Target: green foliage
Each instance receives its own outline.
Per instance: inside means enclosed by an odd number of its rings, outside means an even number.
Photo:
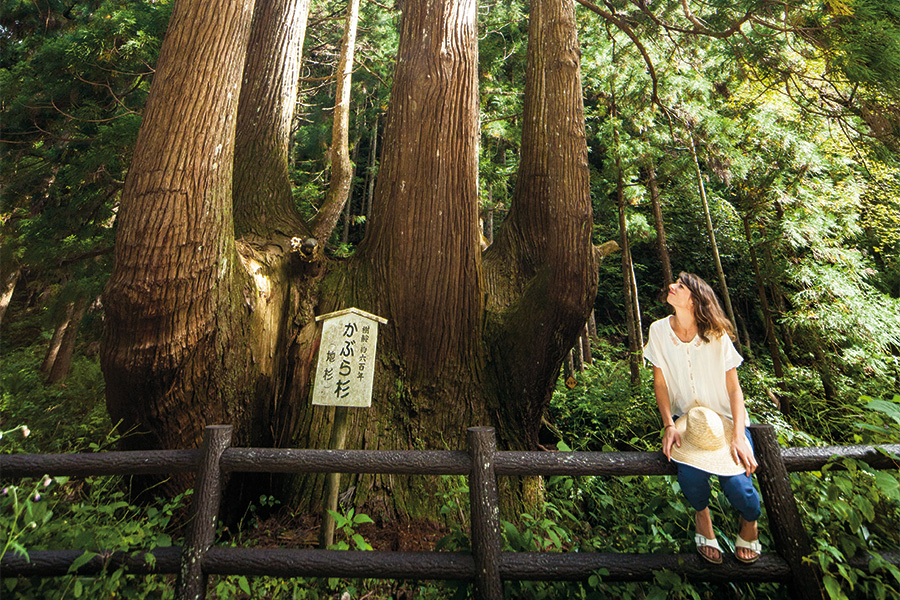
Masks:
[[[900,521],[900,471],[876,471],[864,463],[848,459],[841,459],[824,467],[821,472],[796,474],[792,476],[795,494],[800,504],[805,525],[811,533],[813,548],[813,561],[823,570],[825,587],[830,600],[842,600],[850,598],[892,598],[900,594],[900,570],[895,566],[882,560],[879,553],[896,550],[900,545],[900,529],[896,526]],[[861,556],[870,558],[868,569],[850,566],[847,559]]]
[[[173,518],[185,503],[185,495],[181,494],[170,500],[159,499],[154,506],[139,507],[129,504],[117,478],[101,477],[76,480],[63,477],[45,477],[35,482],[26,481],[4,488],[0,497],[0,547],[27,557],[30,551],[66,548],[85,548],[85,552],[73,565],[73,569],[101,553],[141,551],[170,546],[174,543],[171,534]],[[173,598],[171,578],[162,576],[129,576],[121,569],[105,570],[100,577],[67,576],[62,578],[6,578],[3,583],[5,591],[23,600],[54,597],[91,598],[106,597],[129,598]],[[145,555],[145,560],[152,561],[152,555]]]
[[[361,551],[373,549],[371,545],[354,529],[358,526],[367,523],[375,523],[368,515],[361,513],[355,514],[355,508],[350,508],[345,515],[335,511],[329,510],[328,513],[334,519],[335,525],[335,530],[341,533],[344,537],[328,548],[336,550],[347,550],[352,549]]]
[[[645,383],[639,395],[631,396],[628,362],[624,360],[612,360],[595,356],[594,364],[588,367],[584,373],[577,376],[578,384],[574,389],[568,389],[562,381],[558,381],[549,408],[551,420],[561,433],[563,441],[573,450],[579,451],[646,450],[658,449],[659,416],[656,410],[650,377],[643,377]]]
[[[27,425],[33,434],[24,439],[14,435],[5,437],[0,452],[7,453],[52,453],[108,449],[114,441],[109,435],[113,428],[106,411],[102,383],[103,379],[97,359],[75,355],[71,371],[64,386],[44,384],[44,377],[37,368],[44,348],[33,346],[19,351],[5,351],[0,366],[0,409],[4,422]]]

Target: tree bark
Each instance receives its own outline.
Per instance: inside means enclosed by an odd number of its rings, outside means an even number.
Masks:
[[[622,271],[623,287],[626,311],[626,319],[628,338],[629,363],[632,387],[636,389],[641,385],[641,358],[639,354],[642,344],[639,339],[642,335],[639,323],[639,311],[636,301],[636,288],[634,281],[633,265],[629,242],[625,207],[624,178],[621,163],[618,129],[614,127],[615,158],[616,172],[616,186],[620,241],[622,252]],[[617,119],[617,113],[614,103],[610,115]]]
[[[710,240],[714,263],[717,273],[726,313],[734,328],[735,334],[739,331],[726,281],[716,240],[704,184],[692,132],[688,132],[691,152],[695,168],[699,191],[702,203],[708,233]]]
[[[121,201],[118,219],[114,270],[105,292],[106,325],[101,360],[106,383],[107,404],[112,420],[143,435],[130,436],[123,441],[127,448],[173,448],[199,445],[205,423],[234,423],[241,445],[249,440],[244,426],[253,408],[246,403],[248,357],[241,336],[241,317],[247,313],[241,291],[243,280],[235,245],[232,218],[232,167],[237,103],[253,5],[251,0],[240,2],[177,2],[161,52]]]
[[[778,345],[772,312],[769,304],[764,282],[760,268],[750,226],[750,216],[745,214],[743,218],[744,231],[749,250],[751,262],[757,286],[758,295],[763,315],[766,333],[766,339],[772,361],[775,374],[779,381],[783,380],[784,374],[780,351]],[[782,410],[785,414],[789,412],[786,405]]]
[[[79,328],[89,304],[89,298],[85,296],[79,296],[71,305],[71,311],[64,328],[64,332],[55,357],[47,372],[47,384],[54,384],[63,380],[70,370]]]
[[[597,271],[591,240],[592,221],[574,8],[565,0],[540,0],[533,3],[522,168],[513,207],[489,267],[482,270],[477,199],[478,105],[477,17],[475,0],[406,0],[392,95],[385,126],[383,155],[366,236],[353,259],[327,263],[315,243],[288,249],[309,231],[295,216],[284,181],[287,159],[281,142],[291,68],[290,37],[264,38],[247,54],[252,3],[202,5],[198,0],[179,0],[161,54],[119,214],[116,265],[106,291],[107,323],[102,354],[110,414],[144,434],[125,443],[132,448],[196,446],[206,422],[235,424],[235,445],[325,447],[331,427],[326,409],[308,404],[318,337],[313,316],[353,305],[389,319],[380,331],[373,407],[349,411],[347,447],[368,449],[463,448],[467,425],[499,425],[507,447],[537,447],[540,422],[564,357],[584,325],[595,294]],[[433,516],[434,490],[387,475],[353,477],[354,501],[376,516]],[[296,3],[257,7],[253,30],[275,36],[296,10]],[[303,477],[294,482],[293,506],[299,510],[321,508],[324,477]],[[276,53],[275,68],[254,54]]]
[[[21,272],[21,268],[17,266],[4,273],[2,287],[0,290],[0,323],[2,323],[6,311],[9,305]]]
[[[312,234],[323,247],[332,232],[349,197],[354,165],[350,159],[349,150],[349,130],[350,100],[352,76],[360,0],[350,0],[345,24],[340,57],[337,69],[337,85],[334,111],[331,153],[331,175],[329,189],[322,207],[311,224]]]
[[[654,165],[650,164],[646,167],[647,179],[647,187],[650,192],[652,209],[657,237],[657,247],[663,271],[665,287],[674,282],[674,277],[667,247],[665,229],[662,214],[658,185],[656,177],[656,171]]]
[[[502,426],[498,432],[506,443],[518,436],[518,445],[537,448],[540,420],[553,390],[560,366],[587,319],[596,293],[598,270],[591,240],[593,227],[580,71],[580,51],[573,3],[562,0],[534,0],[530,5],[528,54],[520,168],[510,211],[490,248],[485,253],[485,270],[488,295],[487,330],[493,386],[498,389]]]
[[[62,318],[57,325],[52,336],[44,359],[41,365],[40,370],[44,375],[49,376],[62,345],[66,330],[69,326],[73,318],[75,307],[75,302],[67,302],[65,306],[65,310]]]
[[[372,288],[386,292],[369,308],[388,319],[384,346],[401,357],[410,382],[418,384],[444,376],[454,378],[467,371],[480,360],[481,313],[482,309],[480,255],[477,225],[477,193],[478,101],[476,15],[474,1],[414,0],[406,3],[400,29],[399,55],[394,80],[394,91],[386,119],[381,169],[376,186],[370,227],[358,250],[358,264],[370,272]]]
[[[273,0],[255,2],[252,28],[245,56],[240,53],[234,58],[244,65],[237,119],[237,131],[234,153],[234,217],[236,235],[247,238],[275,238],[307,235],[308,231],[294,209],[288,167],[291,126],[298,89],[301,52],[306,29],[310,0]]]

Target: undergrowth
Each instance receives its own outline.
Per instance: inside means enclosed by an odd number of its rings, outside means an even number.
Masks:
[[[682,498],[675,477],[594,477],[547,477],[542,509],[502,523],[504,551],[659,553],[692,553],[693,514]],[[842,459],[819,472],[791,474],[792,486],[814,550],[811,559],[823,570],[825,591],[830,600],[900,597],[900,570],[880,559],[880,552],[900,549],[900,478],[897,471],[875,471],[863,463]],[[0,496],[0,547],[4,554],[56,548],[89,548],[79,562],[88,560],[97,551],[136,551],[182,544],[183,532],[175,515],[184,510],[190,496],[162,499],[146,506],[128,502],[126,478],[96,477],[81,479],[46,477],[5,483]],[[77,357],[65,386],[47,386],[33,367],[37,357],[27,350],[7,354],[0,368],[0,406],[3,416],[1,453],[95,451],[110,448],[116,443],[103,404],[97,360]],[[559,450],[598,451],[658,451],[660,426],[648,370],[641,389],[631,390],[626,362],[596,359],[570,390],[560,381],[548,412]],[[797,393],[807,381],[814,390],[812,375],[799,370],[792,373],[792,414],[785,418],[765,393],[778,385],[763,367],[751,362],[740,370],[752,420],[773,424],[784,445],[805,446],[845,443],[896,443],[900,436],[900,397],[884,392],[847,400],[843,408],[828,406],[818,395]],[[415,598],[425,600],[468,598],[472,587],[464,582],[421,582],[324,578],[297,579],[231,576],[210,578],[209,597],[219,599]],[[776,584],[710,584],[689,582],[670,572],[657,572],[651,582],[609,583],[600,571],[585,582],[505,582],[507,599],[639,599],[735,597],[769,599],[787,598],[787,588]],[[174,576],[133,576],[112,568],[99,577],[4,578],[1,591],[26,600],[42,598],[172,598]],[[438,499],[451,531],[438,545],[438,551],[468,550],[468,491],[465,478],[446,476]],[[333,515],[338,524],[334,549],[371,549],[356,528],[370,519],[348,507],[347,512]],[[715,486],[710,503],[718,539],[731,552],[738,517]],[[765,552],[774,550],[765,511],[760,521],[760,535]],[[253,540],[230,531],[219,543],[253,545]],[[854,568],[848,560],[862,555],[872,558],[869,569]],[[260,507],[277,503],[273,497],[262,497]],[[242,520],[243,527],[252,527],[253,518]]]

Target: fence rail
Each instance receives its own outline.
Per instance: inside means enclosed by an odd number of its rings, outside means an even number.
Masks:
[[[769,517],[776,553],[765,553],[756,564],[740,566],[730,557],[720,565],[710,565],[695,554],[566,553],[501,552],[497,484],[497,476],[672,475],[677,471],[659,452],[536,452],[496,451],[493,428],[468,429],[468,451],[390,451],[230,448],[231,426],[207,426],[201,450],[0,456],[0,474],[4,479],[50,475],[74,476],[197,473],[191,511],[191,524],[183,547],[158,548],[148,552],[117,552],[97,555],[76,570],[78,574],[93,575],[124,566],[130,574],[178,574],[176,598],[205,598],[208,575],[464,580],[474,583],[476,596],[488,600],[503,598],[503,580],[582,580],[604,568],[604,581],[638,581],[651,579],[654,571],[666,569],[699,581],[786,582],[794,598],[821,598],[820,574],[802,558],[810,552],[787,473],[820,469],[835,456],[859,459],[878,469],[897,469],[900,445],[780,449],[771,425],[752,425],[751,430],[760,467],[756,474]],[[469,476],[472,552],[366,552],[295,549],[257,549],[213,546],[223,472],[305,473],[310,472],[445,475]],[[66,575],[83,550],[54,550],[29,552],[29,560],[7,553],[0,562],[2,577]],[[900,552],[882,554],[883,559],[900,566]],[[868,559],[862,556],[850,563],[864,567]]]

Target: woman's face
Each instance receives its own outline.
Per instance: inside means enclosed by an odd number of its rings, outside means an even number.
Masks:
[[[668,286],[667,302],[675,308],[693,308],[693,302],[690,290],[679,280]]]

